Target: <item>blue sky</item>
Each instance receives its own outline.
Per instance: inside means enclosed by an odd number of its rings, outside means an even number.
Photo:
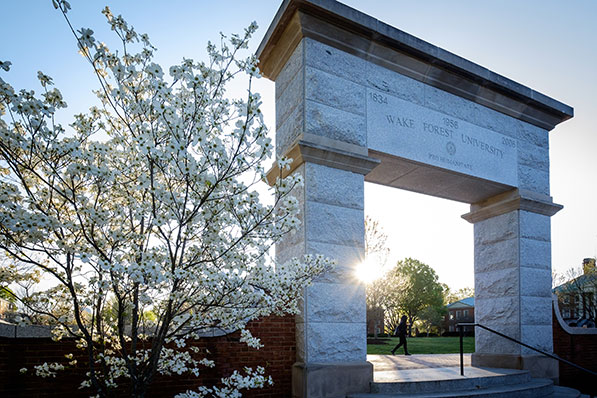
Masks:
[[[575,117],[557,127],[550,135],[551,175],[551,193],[555,202],[566,207],[552,218],[552,266],[559,273],[580,264],[583,258],[597,255],[597,185],[595,155],[597,148],[597,100],[594,93],[597,88],[597,1],[518,0],[484,1],[473,0],[367,1],[346,0],[345,3],[396,27],[574,107]],[[217,40],[219,31],[226,33],[240,32],[254,19],[261,26],[252,43],[252,49],[256,49],[280,4],[276,1],[136,0],[116,1],[72,0],[71,20],[76,28],[91,27],[99,38],[109,43],[112,38],[100,12],[107,3],[115,14],[121,13],[140,32],[147,32],[158,49],[157,61],[165,66],[178,62],[184,57],[198,59],[204,58],[207,40]],[[366,189],[366,213],[379,220],[390,237],[391,261],[410,256],[434,266],[442,281],[455,288],[473,286],[473,247],[472,226],[459,217],[468,211],[468,205],[367,184]],[[69,110],[63,117],[65,123],[73,113],[85,111],[94,99],[91,90],[95,87],[90,68],[76,52],[75,42],[60,14],[53,9],[50,0],[22,0],[6,2],[2,6],[3,22],[0,26],[0,60],[12,61],[12,71],[3,77],[17,88],[38,88],[36,74],[39,69],[52,76],[69,104]],[[274,126],[273,83],[264,79],[255,86],[265,99],[263,109],[270,129]]]

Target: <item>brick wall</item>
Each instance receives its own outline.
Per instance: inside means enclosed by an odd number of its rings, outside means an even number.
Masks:
[[[211,354],[207,357],[216,361],[218,368],[204,370],[199,379],[188,377],[158,377],[149,388],[148,397],[172,397],[177,393],[203,385],[211,386],[217,383],[221,377],[228,376],[234,369],[241,370],[245,366],[253,367],[264,366],[267,374],[272,376],[274,383],[273,387],[248,391],[242,396],[252,398],[269,398],[291,396],[291,373],[296,354],[294,316],[286,317],[270,317],[257,321],[251,322],[248,326],[254,336],[261,338],[264,347],[259,350],[252,349],[239,342],[240,333],[236,332],[225,336],[205,338],[191,343],[196,346],[208,350]],[[89,389],[83,390],[77,389],[86,371],[84,353],[75,348],[73,340],[67,340],[57,343],[46,337],[5,337],[0,337],[0,398],[52,398],[61,397],[68,398],[89,397]],[[33,366],[45,362],[66,362],[64,355],[71,352],[77,355],[78,363],[74,368],[60,372],[56,378],[43,379],[32,374]],[[28,374],[20,374],[19,369],[23,367],[30,369]],[[123,386],[122,397],[127,395]]]
[[[555,299],[553,309],[553,325],[554,353],[560,357],[594,372],[597,372],[597,329],[587,329],[570,327],[564,323],[557,305],[557,299]],[[586,394],[597,395],[597,384],[594,376],[560,362],[559,369],[559,385],[566,386],[577,389]]]

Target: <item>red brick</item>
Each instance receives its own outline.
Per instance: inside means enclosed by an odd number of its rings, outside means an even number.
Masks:
[[[273,316],[256,321],[250,322],[248,326],[254,336],[261,338],[264,347],[258,350],[251,349],[239,342],[240,334],[236,332],[227,336],[203,339],[190,343],[194,346],[211,351],[210,358],[216,361],[217,368],[204,370],[199,378],[178,376],[174,377],[157,377],[149,388],[148,397],[158,397],[171,396],[178,392],[196,388],[201,385],[212,385],[218,383],[219,379],[227,376],[235,369],[242,370],[243,366],[255,367],[260,365],[266,367],[266,373],[274,379],[275,385],[270,388],[243,392],[243,397],[254,398],[264,398],[285,397],[291,395],[291,370],[296,356],[294,316],[283,317]],[[0,398],[43,397],[52,398],[63,397],[76,398],[89,396],[89,390],[79,390],[78,386],[86,370],[86,354],[76,349],[74,341],[66,339],[60,342],[53,342],[49,339],[30,339],[0,338]],[[32,369],[34,365],[54,361],[66,362],[64,356],[68,353],[74,353],[80,365],[60,373],[56,378],[42,379],[31,374],[21,375],[18,370],[23,366]],[[119,396],[126,396],[127,392],[124,386]]]
[[[594,361],[597,357],[597,334],[590,334],[576,335],[570,334],[563,329],[560,325],[555,314],[553,314],[553,325],[554,353],[560,357],[592,371],[597,373],[597,362]],[[559,377],[560,385],[571,387],[579,390],[585,394],[597,395],[597,385],[594,381],[594,377],[589,374],[570,366],[560,362],[559,367]]]

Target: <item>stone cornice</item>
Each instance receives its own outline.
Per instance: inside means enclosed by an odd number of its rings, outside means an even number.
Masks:
[[[515,189],[480,202],[471,205],[471,210],[469,213],[462,215],[462,218],[472,223],[476,223],[481,221],[517,210],[522,210],[544,215],[552,216],[564,207],[553,202],[551,197],[524,190]]]
[[[280,171],[276,163],[267,173],[267,180],[270,185],[273,185],[278,177],[284,178],[289,175],[297,168],[304,163],[308,162],[349,171],[363,175],[367,174],[380,163],[380,160],[367,156],[364,148],[323,137],[319,137],[308,134],[303,134],[284,156],[293,160],[289,169]]]
[[[278,11],[257,52],[260,62],[260,69],[263,75],[274,80],[302,38],[307,37],[337,48],[402,74],[548,130],[573,116],[573,108],[456,55],[408,34],[334,0],[285,0]]]

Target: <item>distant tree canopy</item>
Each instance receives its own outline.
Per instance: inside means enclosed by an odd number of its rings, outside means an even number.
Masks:
[[[430,266],[412,258],[407,258],[398,262],[395,267],[388,271],[384,277],[374,282],[368,286],[367,303],[369,308],[380,307],[384,309],[385,327],[390,332],[396,329],[402,315],[407,315],[410,326],[424,316],[426,323],[436,325],[441,314],[443,314],[445,288],[438,280],[438,276]]]
[[[447,285],[443,284],[444,290],[444,301],[446,305],[470,297],[474,297],[475,292],[474,289],[469,287],[461,288],[453,292]]]
[[[420,318],[421,314],[427,307],[440,308],[444,307],[444,288],[439,282],[437,274],[430,266],[412,258],[407,258],[398,262],[396,266],[391,272],[404,281],[401,295],[401,301],[398,306],[399,310],[408,316],[410,326]]]

